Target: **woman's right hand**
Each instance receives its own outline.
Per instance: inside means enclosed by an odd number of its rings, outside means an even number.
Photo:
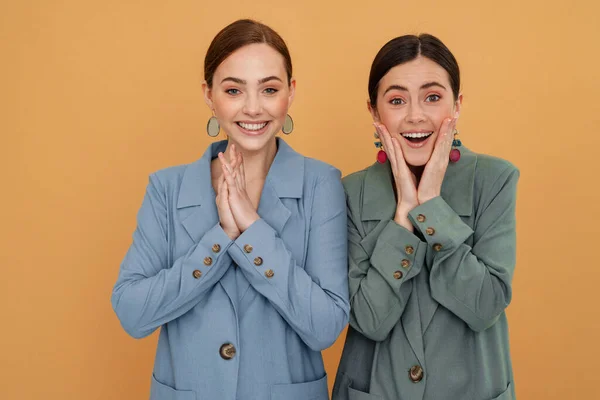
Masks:
[[[228,185],[225,179],[225,175],[223,172],[219,178],[218,191],[216,198],[216,203],[221,227],[232,241],[238,238],[241,233],[237,225],[232,212],[229,201],[229,194]],[[232,165],[235,166],[236,161],[232,160]]]
[[[373,123],[382,142],[389,159],[395,183],[397,200],[397,206],[394,221],[412,232],[414,229],[408,217],[408,213],[418,205],[416,177],[410,170],[405,161],[400,143],[397,138],[392,137],[385,126],[380,123]]]

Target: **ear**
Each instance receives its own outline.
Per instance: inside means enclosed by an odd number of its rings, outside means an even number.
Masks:
[[[208,85],[206,81],[205,80],[202,84],[202,89],[204,94],[204,98],[206,103],[211,110],[214,110],[212,96],[212,90]]]
[[[377,109],[371,105],[370,100],[367,100],[367,106],[368,110],[370,113],[374,122],[380,122],[380,118]]]
[[[288,105],[288,109],[290,108],[293,102],[295,96],[296,82],[295,78],[291,78],[289,88]]]
[[[458,118],[459,115],[462,107],[463,95],[462,93],[459,93],[458,99],[455,101],[454,108],[454,115]]]

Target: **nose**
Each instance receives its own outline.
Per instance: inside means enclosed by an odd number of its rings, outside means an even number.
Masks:
[[[425,121],[425,116],[422,108],[420,104],[418,103],[410,103],[408,107],[408,111],[406,117],[407,122],[414,123],[419,123]]]
[[[260,115],[262,110],[262,106],[260,102],[259,96],[255,94],[248,94],[245,99],[244,106],[242,111],[247,115],[253,117]]]

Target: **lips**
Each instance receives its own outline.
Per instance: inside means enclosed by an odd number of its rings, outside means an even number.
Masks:
[[[407,132],[400,134],[405,140],[409,147],[414,148],[420,148],[424,146],[433,134],[432,130],[427,132]]]
[[[236,122],[242,132],[248,135],[259,135],[265,132],[268,125],[270,121],[254,122],[247,122],[249,121],[244,122],[238,121],[240,122]]]
[[[237,122],[238,125],[244,129],[251,131],[257,131],[263,128],[267,125],[268,122],[257,123],[253,123]]]

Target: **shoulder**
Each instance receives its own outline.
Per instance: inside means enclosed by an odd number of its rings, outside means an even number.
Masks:
[[[518,168],[514,164],[507,160],[486,154],[476,153],[477,160],[475,168],[475,185],[479,187],[489,187],[498,184],[502,184],[507,181],[512,180],[518,180],[520,173]]]
[[[305,171],[305,180],[311,182],[329,180],[341,180],[341,171],[334,166],[323,161],[308,157],[303,156],[304,160]]]
[[[181,185],[185,172],[191,164],[181,164],[183,165],[171,166],[158,170],[150,174],[149,179],[149,185],[155,187],[158,191],[167,192],[177,190]]]

